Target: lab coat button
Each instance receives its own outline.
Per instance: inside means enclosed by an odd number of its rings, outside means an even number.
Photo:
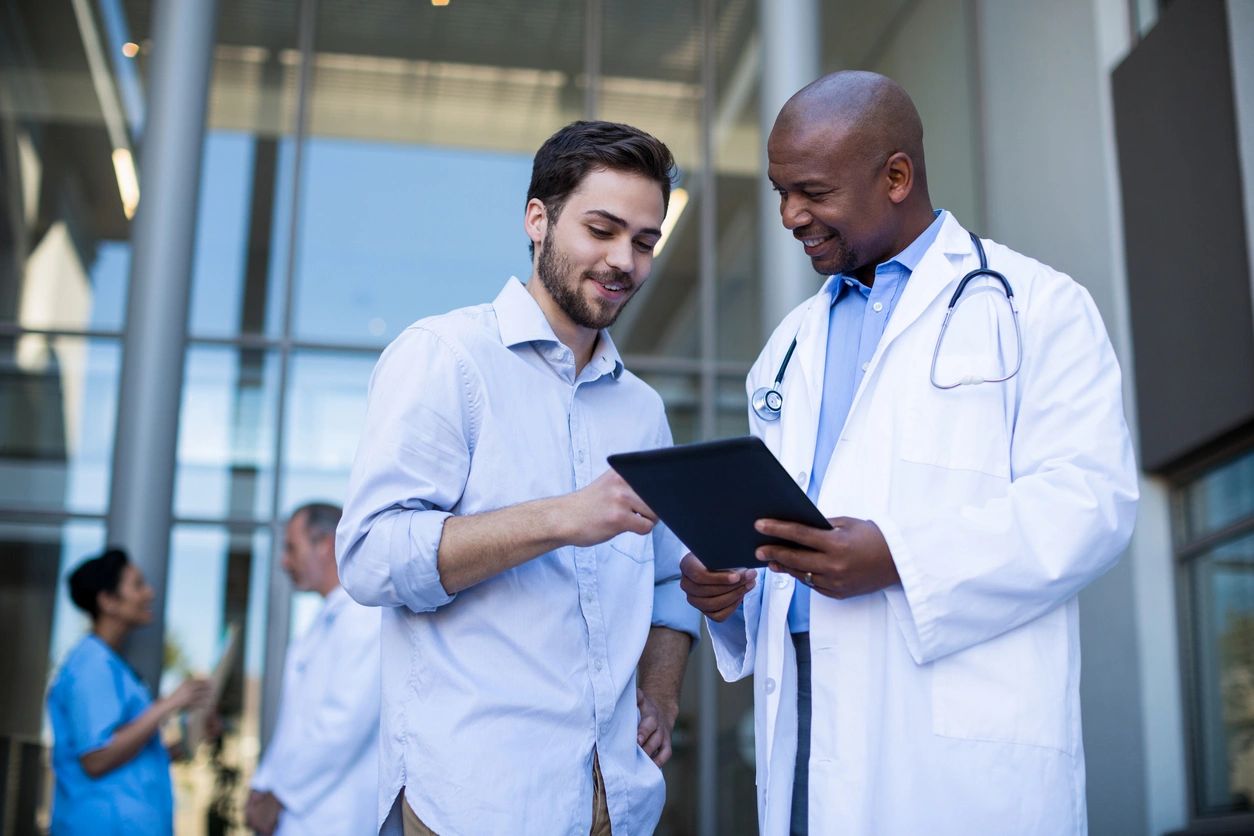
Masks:
[[[787,586],[788,582],[787,578],[781,576],[776,579],[775,584],[776,588],[782,589]]]
[[[776,685],[774,678],[767,678],[764,689],[766,694],[771,694],[774,692]]]
[[[799,471],[796,475],[796,479],[799,485],[804,488],[807,484],[808,472],[804,471]]]

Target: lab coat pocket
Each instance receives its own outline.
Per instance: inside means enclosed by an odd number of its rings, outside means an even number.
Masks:
[[[926,382],[903,394],[902,408],[897,415],[897,435],[900,458],[906,461],[954,470],[974,471],[1002,478],[1009,478],[1009,428],[1006,383],[984,383],[943,390]],[[944,365],[944,373],[952,377],[979,373],[981,360],[977,357],[951,356]],[[944,382],[941,376],[942,370],[938,364],[938,381]]]
[[[1037,620],[1005,634],[932,662],[933,732],[942,737],[1032,745],[1073,753],[1070,714],[1071,697],[1065,608],[1059,608]]]
[[[625,532],[616,536],[609,541],[611,548],[638,563],[650,563],[653,559],[652,537],[648,535],[643,535],[632,532]]]

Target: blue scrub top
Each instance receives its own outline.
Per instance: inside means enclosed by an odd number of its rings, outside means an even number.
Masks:
[[[47,704],[54,737],[52,762],[56,785],[52,814],[51,836],[123,836],[170,836],[173,831],[173,803],[168,754],[157,733],[132,760],[94,780],[83,771],[78,758],[106,745],[116,730],[137,718],[151,703],[150,694],[122,658],[99,637],[89,634],[70,651],[50,690]]]

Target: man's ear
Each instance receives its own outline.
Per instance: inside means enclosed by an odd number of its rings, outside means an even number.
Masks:
[[[532,198],[527,203],[524,216],[524,226],[526,233],[537,249],[546,236],[548,223],[548,213],[544,203],[537,198]]]
[[[910,194],[913,187],[913,163],[910,157],[903,152],[897,152],[890,157],[885,164],[884,173],[888,180],[888,197],[895,204],[901,204]]]

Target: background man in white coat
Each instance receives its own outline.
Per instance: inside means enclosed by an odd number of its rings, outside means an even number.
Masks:
[[[762,833],[933,834],[1069,834],[1087,831],[1079,701],[1078,591],[1112,566],[1129,539],[1138,491],[1116,360],[1091,297],[1070,278],[992,241],[976,241],[948,212],[933,210],[927,188],[921,121],[906,92],[891,80],[869,72],[840,72],[806,86],[784,106],[768,139],[769,177],[780,198],[781,218],[827,280],[820,292],[784,319],[749,374],[748,391],[777,388],[784,406],[750,412],[750,423],[834,525],[830,532],[768,519],[758,529],[796,544],[758,550],[769,571],[711,572],[692,554],[683,559],[683,585],[691,603],[710,617],[720,671],[729,681],[754,674],[759,812]],[[968,283],[940,344],[944,317],[962,277],[981,266],[981,250],[1012,287],[1019,323],[1001,281],[986,275]]]
[[[277,725],[256,772],[246,810],[247,826],[260,833],[282,836],[322,836],[372,833],[375,829],[375,799],[378,783],[378,739],[380,700],[380,613],[354,602],[340,586],[334,550],[334,533],[342,512],[334,505],[313,503],[295,511],[287,524],[283,565],[297,590],[318,592],[324,599],[323,606],[305,633],[288,649]]]

